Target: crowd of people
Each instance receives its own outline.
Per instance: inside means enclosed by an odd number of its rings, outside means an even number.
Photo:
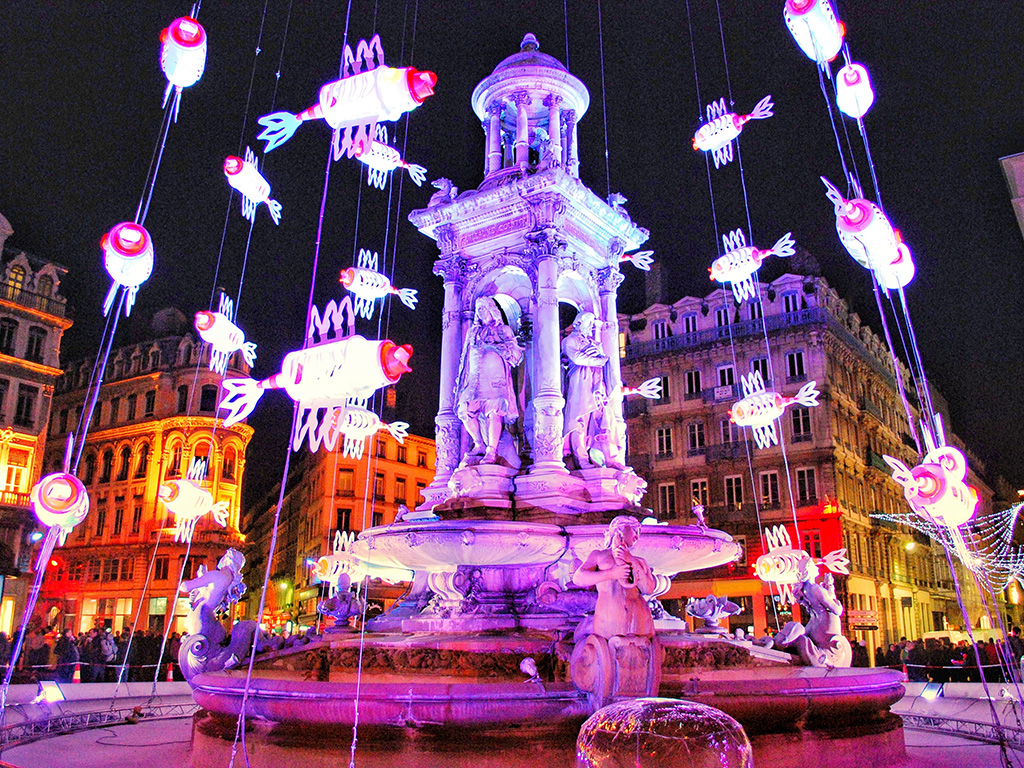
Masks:
[[[120,674],[120,681],[152,681],[160,668],[159,680],[165,680],[168,665],[172,665],[173,680],[184,680],[176,661],[182,638],[178,632],[169,634],[161,659],[162,633],[145,630],[136,632],[133,638],[130,631],[114,632],[109,628],[96,628],[76,634],[69,628],[61,632],[52,627],[28,631],[12,681],[16,683],[30,683],[42,680],[55,680],[60,683],[72,682],[77,671],[81,682],[117,682]],[[0,632],[0,670],[6,673],[16,639]]]
[[[979,640],[974,646],[962,639],[954,645],[949,637],[908,640],[904,637],[897,643],[890,644],[888,648],[878,647],[875,653],[875,666],[905,670],[909,682],[980,682],[983,678],[989,682],[1002,682],[1005,678],[1005,669],[1014,670],[1019,680],[1021,672],[1021,662],[1024,657],[1024,643],[1019,626],[1013,628],[1006,642],[997,642],[993,639]]]

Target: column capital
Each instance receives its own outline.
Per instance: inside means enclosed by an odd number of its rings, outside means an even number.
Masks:
[[[601,294],[611,293],[615,293],[624,280],[624,276],[617,266],[610,266],[596,270],[596,272],[599,288]]]
[[[445,258],[437,260],[433,267],[434,274],[442,277],[445,284],[452,283],[460,290],[472,274],[480,269],[478,265],[469,263],[465,256],[458,253],[454,253]]]
[[[505,102],[501,99],[496,98],[489,102],[485,108],[485,111],[492,117],[496,116],[500,117],[501,113],[505,106]]]
[[[524,250],[524,254],[533,260],[539,261],[552,258],[559,259],[567,247],[567,243],[557,228],[549,226],[527,233],[525,237],[529,244]]]
[[[531,102],[532,98],[529,92],[524,90],[512,92],[509,98],[511,102],[515,104],[519,107],[523,107],[528,106]]]
[[[572,126],[576,121],[576,114],[575,110],[568,109],[561,112],[561,118],[563,125]]]
[[[545,97],[543,101],[543,105],[549,108],[554,107],[560,105],[563,101],[563,97],[560,95],[554,94],[550,94]]]
[[[447,223],[436,227],[434,231],[435,238],[441,251],[441,258],[445,258],[454,254],[458,239],[458,233],[454,225]]]

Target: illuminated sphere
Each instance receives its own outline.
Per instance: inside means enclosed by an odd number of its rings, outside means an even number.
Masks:
[[[148,231],[140,225],[130,222],[124,222],[117,225],[101,238],[101,246],[104,251],[104,266],[116,283],[129,287],[137,287],[146,281],[152,273],[154,258],[153,244]]]
[[[641,698],[614,703],[599,710],[581,726],[576,746],[576,768],[670,768],[753,768],[752,748],[742,726],[734,719],[720,710],[694,702],[663,698]]]
[[[861,118],[872,106],[874,99],[874,92],[866,68],[856,63],[850,63],[841,68],[836,76],[837,106],[845,114],[854,118]]]
[[[160,38],[162,43],[160,60],[161,68],[170,83],[179,89],[191,86],[201,78],[205,67],[207,48],[207,36],[204,29],[197,20],[189,17],[183,17],[177,19],[161,32]]]
[[[68,532],[85,519],[89,511],[90,502],[86,488],[78,478],[69,473],[59,472],[44,477],[32,487],[30,497],[34,513],[40,522],[49,527],[60,527]]]

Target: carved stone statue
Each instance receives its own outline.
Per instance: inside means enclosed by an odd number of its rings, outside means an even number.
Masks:
[[[351,579],[348,574],[343,573],[337,576],[336,582],[332,585],[331,596],[317,604],[317,611],[323,615],[335,618],[334,631],[343,631],[348,628],[348,618],[362,615],[364,607],[363,600],[351,590]]]
[[[599,342],[599,325],[593,313],[581,311],[574,321],[571,332],[562,343],[562,352],[567,361],[564,427],[568,452],[572,454],[581,469],[606,462],[605,454],[599,446],[608,444],[610,426],[606,417],[609,398],[605,382],[605,366],[608,359]]]
[[[727,628],[721,626],[720,621],[728,616],[740,614],[741,607],[724,596],[720,597],[710,594],[705,598],[699,599],[690,597],[685,608],[686,615],[704,620],[704,626],[697,629],[697,633],[724,634],[728,632]]]
[[[504,423],[514,423],[519,414],[512,378],[512,369],[523,361],[524,349],[519,345],[511,328],[505,323],[500,309],[492,297],[479,297],[475,305],[475,317],[466,339],[456,383],[457,414],[474,442],[463,460],[463,465],[496,464],[498,448]]]
[[[182,582],[180,591],[189,593],[190,611],[185,620],[186,636],[181,643],[178,659],[183,674],[188,681],[201,672],[215,671],[233,666],[250,653],[256,630],[256,621],[242,621],[235,624],[230,633],[226,632],[216,613],[226,610],[244,594],[245,586],[240,575],[245,563],[245,557],[235,549],[229,549],[218,563],[216,570],[201,571],[196,578]]]
[[[841,627],[842,603],[835,597],[834,578],[827,572],[819,585],[815,580],[817,569],[793,587],[793,594],[803,610],[809,617],[805,626],[797,622],[788,622],[774,639],[774,647],[779,648],[793,647],[810,667],[850,667],[852,662],[852,651],[849,641],[843,636]]]
[[[440,178],[430,182],[433,187],[440,190],[432,195],[428,203],[428,208],[453,202],[458,193],[458,189],[448,178]]]

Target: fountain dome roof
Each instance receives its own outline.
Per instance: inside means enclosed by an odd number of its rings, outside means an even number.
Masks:
[[[528,33],[524,36],[521,46],[520,52],[507,57],[494,68],[492,75],[502,71],[520,67],[550,67],[568,73],[567,67],[553,56],[540,52],[538,39],[532,33]]]

